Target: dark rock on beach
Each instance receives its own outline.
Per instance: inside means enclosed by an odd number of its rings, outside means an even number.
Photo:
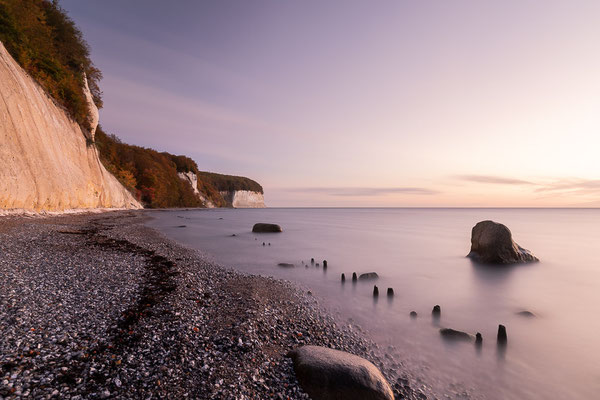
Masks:
[[[282,228],[279,225],[270,223],[257,223],[252,227],[252,232],[257,233],[275,233],[282,232]]]
[[[391,388],[386,379],[374,365],[365,359],[349,353],[323,347],[313,346],[303,346],[289,353],[293,361],[296,375],[304,391],[314,400],[393,400],[394,396]]]
[[[373,272],[368,272],[370,273],[365,273],[361,274],[358,278],[360,281],[377,280],[379,277],[377,273]]]
[[[478,223],[473,227],[471,237],[471,249],[468,256],[475,261],[483,263],[498,264],[507,264],[533,262],[540,261],[530,251],[523,248],[513,241],[511,232],[505,225],[487,220]]]

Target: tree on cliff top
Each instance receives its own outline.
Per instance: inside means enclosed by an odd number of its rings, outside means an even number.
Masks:
[[[80,31],[56,1],[38,0],[0,0],[0,39],[14,59],[61,105],[66,108],[71,117],[83,127],[89,129],[87,118],[89,112],[84,92],[84,74],[87,75],[89,87],[97,107],[102,107],[101,93],[98,84],[102,74],[93,64],[90,58],[89,48]]]

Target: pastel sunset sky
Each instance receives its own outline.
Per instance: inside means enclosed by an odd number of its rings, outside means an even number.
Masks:
[[[191,156],[202,170],[252,177],[263,185],[268,206],[499,206],[503,207],[600,206],[600,1],[507,0],[501,1],[255,1],[61,0],[61,4],[77,24],[90,45],[94,62],[103,72],[104,107],[99,123],[128,143]]]

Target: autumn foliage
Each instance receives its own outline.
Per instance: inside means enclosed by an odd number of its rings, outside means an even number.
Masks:
[[[57,1],[37,0],[0,0],[0,39],[14,59],[61,105],[68,111],[69,115],[84,128],[89,128],[87,119],[88,107],[83,90],[84,74],[87,75],[89,86],[95,102],[98,107],[102,106],[101,93],[98,84],[102,74],[93,64],[90,58],[88,46],[79,30],[74,23],[59,6]]]

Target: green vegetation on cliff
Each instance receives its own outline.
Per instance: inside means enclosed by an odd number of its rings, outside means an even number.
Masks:
[[[245,177],[226,175],[202,171],[198,173],[198,178],[212,183],[217,190],[221,192],[227,191],[225,192],[244,190],[258,192],[262,194],[263,190],[262,186],[255,181]]]
[[[97,106],[102,107],[101,93],[98,84],[102,74],[93,64],[89,56],[89,49],[79,30],[56,1],[38,0],[0,0],[0,39],[14,59],[60,104],[65,107],[69,114],[84,128],[90,128],[87,120],[88,108],[83,89],[84,85],[84,74],[87,75],[90,90]]]

